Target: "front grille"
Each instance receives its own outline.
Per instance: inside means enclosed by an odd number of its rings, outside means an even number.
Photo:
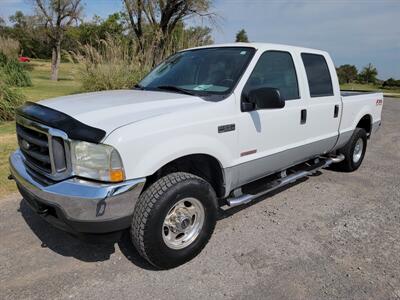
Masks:
[[[23,153],[28,162],[29,162],[37,167],[47,173],[52,173],[52,167],[50,158],[49,145],[49,139],[47,135],[38,131],[36,131],[18,124],[17,125],[16,130],[17,132],[18,142],[20,149]]]
[[[16,131],[20,150],[25,158],[25,164],[33,170],[54,180],[60,180],[65,178],[70,175],[70,165],[68,157],[69,153],[68,142],[64,133],[27,119],[17,115]]]

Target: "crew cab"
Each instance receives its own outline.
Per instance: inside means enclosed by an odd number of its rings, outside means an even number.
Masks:
[[[107,234],[129,229],[133,244],[141,255],[156,267],[168,269],[189,261],[201,251],[212,235],[220,208],[242,205],[268,192],[328,166],[347,172],[355,171],[363,161],[368,140],[380,126],[383,97],[381,93],[360,94],[341,93],[334,65],[328,53],[318,50],[283,45],[260,43],[236,43],[223,45],[214,45],[180,51],[167,59],[153,70],[132,89],[97,92],[61,97],[34,103],[28,102],[17,111],[16,122],[19,147],[10,157],[11,178],[15,180],[24,199],[42,217],[55,226],[76,235]]]

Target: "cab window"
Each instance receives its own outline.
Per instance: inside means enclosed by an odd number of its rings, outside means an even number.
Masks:
[[[307,76],[310,94],[311,97],[333,96],[333,91],[332,82],[328,66],[324,57],[324,56],[316,54],[302,53],[301,56],[303,61]]]
[[[243,90],[244,94],[248,94],[251,90],[266,87],[275,88],[279,89],[281,96],[284,100],[290,100],[299,99],[299,91],[296,71],[292,57],[290,53],[282,51],[268,51],[263,53],[260,57]]]

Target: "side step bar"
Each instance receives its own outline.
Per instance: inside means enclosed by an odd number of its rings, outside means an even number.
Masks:
[[[294,182],[301,178],[305,177],[314,173],[321,169],[325,168],[329,166],[334,163],[338,163],[344,160],[345,156],[341,154],[335,157],[324,158],[320,158],[324,160],[321,162],[316,164],[316,166],[313,166],[309,169],[301,171],[296,172],[287,176],[273,181],[268,184],[268,188],[256,194],[243,194],[239,196],[229,198],[225,201],[227,201],[228,206],[233,207],[249,203],[250,202],[255,199],[272,191]]]

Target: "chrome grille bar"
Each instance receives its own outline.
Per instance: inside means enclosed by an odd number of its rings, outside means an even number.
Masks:
[[[28,142],[31,143],[35,144],[41,147],[47,147],[48,149],[48,139],[43,139],[37,138],[32,135],[28,133],[26,129],[23,129],[23,127],[17,124],[17,135]]]
[[[47,126],[25,118],[21,116],[17,115],[17,136],[20,149],[25,158],[25,164],[34,171],[52,180],[58,181],[66,178],[72,176],[72,169],[70,159],[70,141],[64,132]]]

